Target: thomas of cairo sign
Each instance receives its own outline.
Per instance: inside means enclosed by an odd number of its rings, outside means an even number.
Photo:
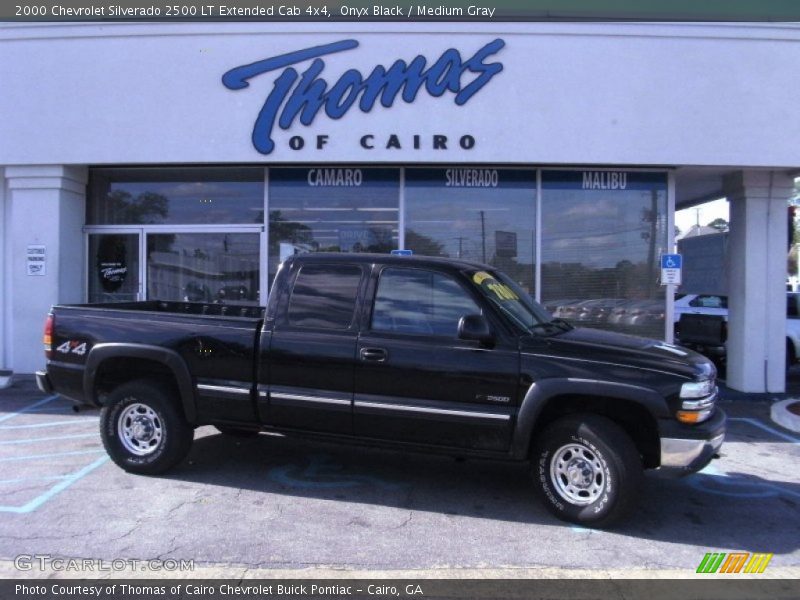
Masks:
[[[505,46],[504,39],[494,39],[465,60],[459,51],[451,48],[445,51],[429,66],[426,58],[418,54],[410,63],[398,58],[390,67],[378,65],[366,76],[356,69],[348,69],[331,85],[322,77],[325,67],[322,57],[358,48],[357,40],[347,39],[269,58],[231,69],[222,76],[222,85],[231,90],[241,90],[248,87],[250,79],[269,72],[280,71],[256,119],[252,133],[252,142],[258,153],[269,154],[275,149],[275,143],[272,137],[275,125],[286,131],[298,120],[304,126],[311,125],[321,110],[329,119],[340,119],[354,106],[368,114],[379,101],[384,108],[391,108],[398,98],[407,103],[413,103],[421,89],[436,98],[451,92],[456,106],[464,105],[504,68],[501,62],[485,62]],[[400,135],[392,134],[381,140],[368,133],[359,137],[360,147],[369,150],[379,145],[387,149],[420,148],[423,143],[423,136],[415,135],[404,141]],[[445,149],[457,145],[466,151],[475,146],[475,139],[469,134],[449,141],[445,135],[424,136],[424,142],[434,149]],[[293,136],[288,144],[297,151],[306,145],[303,136]],[[316,149],[323,149],[328,140],[328,135],[316,135]],[[306,67],[301,75],[295,67],[302,64]]]

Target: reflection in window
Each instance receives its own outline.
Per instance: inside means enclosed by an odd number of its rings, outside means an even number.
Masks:
[[[456,337],[458,324],[462,316],[481,313],[479,307],[456,282],[449,277],[438,273],[412,269],[385,269],[381,274],[376,295],[372,319],[372,330],[386,332]]]
[[[362,272],[359,267],[352,265],[308,265],[301,268],[293,287],[288,309],[288,320],[291,325],[301,327],[312,327],[328,329],[347,329],[351,324],[353,319],[357,294]]]
[[[133,169],[95,169],[91,171],[90,188],[87,204],[87,224],[244,224],[263,223],[264,187],[264,170],[259,168],[188,168]]]
[[[405,246],[418,254],[466,259],[489,264],[507,273],[528,293],[533,294],[534,286],[535,238],[535,171],[463,168],[445,169],[407,169],[405,194],[406,214]]]
[[[278,264],[290,255],[309,252],[366,252],[387,253],[398,247],[399,169],[331,168],[284,168],[269,170],[269,277],[272,282]]]
[[[259,304],[259,233],[176,233],[172,234],[147,234],[147,277],[148,299],[234,304]]]
[[[664,291],[659,281],[659,256],[667,250],[667,181],[664,173],[585,171],[542,171],[542,302],[555,316],[568,319],[577,325],[624,331],[650,337],[663,338],[665,309]]]

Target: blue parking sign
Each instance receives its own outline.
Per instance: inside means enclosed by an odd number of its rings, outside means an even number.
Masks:
[[[666,254],[661,256],[661,269],[682,269],[682,255],[678,254]]]
[[[661,256],[661,285],[681,285],[682,281],[682,256],[679,254],[666,254]]]

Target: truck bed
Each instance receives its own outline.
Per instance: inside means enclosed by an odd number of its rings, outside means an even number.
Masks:
[[[160,301],[57,305],[53,307],[53,338],[48,370],[53,386],[62,394],[80,403],[95,403],[98,389],[110,388],[115,382],[103,371],[109,369],[149,377],[167,352],[187,368],[191,376],[192,393],[198,393],[198,407],[213,415],[219,407],[213,398],[206,398],[204,390],[210,386],[228,386],[246,391],[254,388],[257,346],[265,309],[259,306]],[[92,359],[113,352],[118,345],[136,346],[137,360],[106,361],[106,368],[98,373]],[[238,394],[234,412],[242,421],[255,420],[253,406],[247,395]],[[90,387],[87,381],[95,381],[97,388]]]

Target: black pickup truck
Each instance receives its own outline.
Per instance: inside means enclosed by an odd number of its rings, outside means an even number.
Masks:
[[[223,433],[246,434],[268,431],[392,445],[409,449],[530,462],[536,489],[548,508],[563,520],[605,527],[633,508],[645,468],[689,474],[702,468],[715,456],[724,438],[726,417],[716,405],[715,367],[706,357],[662,342],[573,326],[552,317],[505,275],[486,265],[443,259],[360,254],[306,254],[286,259],[275,278],[267,308],[155,301],[118,304],[54,306],[45,325],[46,371],[37,373],[40,389],[101,408],[101,436],[111,458],[127,472],[160,474],[183,460],[189,451],[195,427],[212,424]]]

